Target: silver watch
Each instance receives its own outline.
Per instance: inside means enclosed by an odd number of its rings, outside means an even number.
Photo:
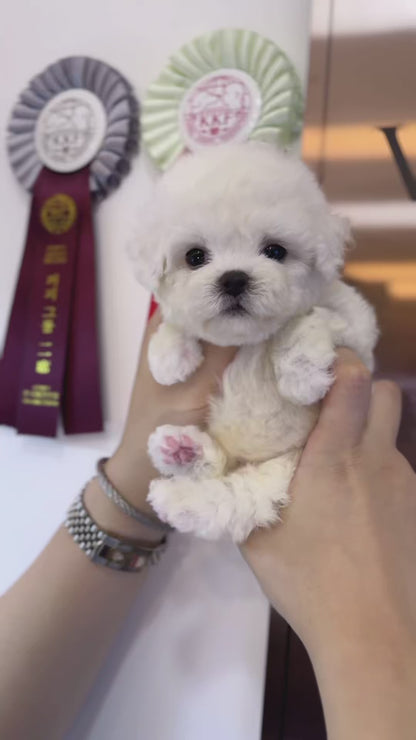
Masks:
[[[116,535],[106,532],[93,520],[84,503],[84,489],[76,498],[66,514],[65,526],[73,539],[92,562],[121,571],[138,572],[144,569],[149,564],[154,564],[158,562],[167,545],[167,536],[163,538],[161,542],[154,546],[143,544],[129,540],[119,539]]]

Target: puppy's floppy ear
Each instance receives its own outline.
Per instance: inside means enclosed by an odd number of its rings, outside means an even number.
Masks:
[[[134,230],[133,235],[129,241],[127,247],[127,251],[133,265],[135,275],[141,285],[150,291],[155,292],[164,271],[164,259],[161,241],[160,226],[155,216],[154,210],[151,206],[147,211],[144,207],[139,215],[138,225]]]
[[[135,275],[140,284],[151,292],[155,292],[163,274],[164,262],[160,247],[157,240],[150,235],[142,232],[138,232],[133,239],[131,239],[127,246],[128,255],[132,261]]]
[[[328,212],[317,246],[316,261],[316,265],[326,280],[330,281],[338,276],[344,264],[344,258],[347,247],[353,242],[350,224],[347,218]]]

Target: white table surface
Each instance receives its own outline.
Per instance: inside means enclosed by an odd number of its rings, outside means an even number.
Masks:
[[[228,543],[211,544],[176,535],[164,560],[151,573],[93,689],[68,736],[68,740],[256,740],[260,735],[269,607],[237,551]],[[0,592],[4,591],[34,559],[60,522],[70,501],[93,471],[95,459],[114,450],[126,412],[149,297],[134,281],[124,248],[134,226],[136,205],[154,173],[144,154],[140,156],[120,190],[99,207],[95,217],[97,241],[101,348],[106,424],[105,434],[70,437],[59,436],[56,440],[17,436],[13,429],[0,428],[0,469],[3,475],[0,493]],[[304,80],[307,61],[309,0],[212,0],[210,4],[197,0],[73,0],[66,4],[49,0],[15,0],[4,8],[0,33],[0,67],[3,71],[0,101],[0,127],[3,136],[10,109],[29,78],[60,57],[73,54],[92,55],[115,66],[128,77],[140,96],[165,64],[169,52],[204,31],[222,27],[246,27],[274,39],[287,51]],[[4,336],[25,234],[29,197],[15,180],[1,146],[0,151],[0,346]]]

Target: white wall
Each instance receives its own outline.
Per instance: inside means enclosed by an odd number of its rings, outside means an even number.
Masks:
[[[174,538],[169,554],[150,578],[70,736],[72,740],[113,740],[122,736],[126,740],[256,740],[259,736],[267,627],[267,605],[237,552],[227,544],[213,545],[186,538]],[[53,440],[17,436],[13,430],[0,427],[0,469],[3,477],[0,494],[0,592],[29,565],[59,523],[69,502],[93,471],[94,460],[114,448],[126,411],[149,297],[135,284],[123,249],[132,227],[138,194],[146,191],[152,171],[144,153],[123,185],[96,213],[102,361],[107,433]],[[309,0],[178,0],[70,0],[12,0],[3,11],[0,38],[1,91],[0,96],[0,128],[3,136],[11,107],[31,76],[62,56],[84,54],[104,60],[124,73],[141,96],[166,62],[169,53],[198,34],[220,27],[246,27],[272,38],[288,52],[303,79],[306,73]],[[29,198],[12,175],[2,146],[0,150],[0,342],[4,335],[24,238]]]
[[[334,5],[333,30],[337,35],[345,35],[378,34],[382,32],[392,32],[412,29],[416,27],[416,5],[414,0],[376,0],[368,0],[364,2],[360,0],[348,0],[348,2],[341,2],[337,1]],[[311,20],[311,30],[314,36],[325,36],[328,31],[331,0],[313,0],[313,12]]]

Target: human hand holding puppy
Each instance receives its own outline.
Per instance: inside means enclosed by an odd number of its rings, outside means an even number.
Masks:
[[[400,392],[394,384],[383,381],[372,384],[369,372],[353,353],[341,349],[338,358],[335,383],[324,402],[316,427],[310,436],[291,485],[291,505],[283,512],[281,525],[253,533],[242,547],[243,554],[272,604],[287,620],[304,642],[312,661],[323,701],[328,737],[332,740],[390,739],[394,737],[409,740],[414,737],[416,724],[414,700],[416,689],[416,581],[413,573],[416,560],[416,475],[395,446],[400,420]]]
[[[317,424],[309,438],[290,488],[291,504],[282,513],[282,522],[271,528],[257,529],[242,546],[242,552],[269,600],[302,638],[312,659],[324,705],[328,735],[333,740],[399,737],[412,739],[415,725],[413,699],[416,688],[416,653],[413,640],[416,629],[416,590],[413,569],[416,558],[416,476],[394,445],[400,418],[400,397],[396,386],[385,382],[373,384],[368,370],[353,352],[342,349],[337,354],[335,383],[325,400]],[[156,316],[148,328],[123,441],[112,462],[115,472],[125,476],[124,484],[131,488],[131,500],[142,504],[147,493],[136,485],[139,480],[144,489],[156,471],[151,471],[144,478],[142,465],[148,433],[158,424],[204,424],[209,394],[217,388],[217,380],[234,355],[236,349],[205,346],[206,357],[199,370],[185,383],[164,387],[155,382],[147,367],[145,348],[160,319]]]

